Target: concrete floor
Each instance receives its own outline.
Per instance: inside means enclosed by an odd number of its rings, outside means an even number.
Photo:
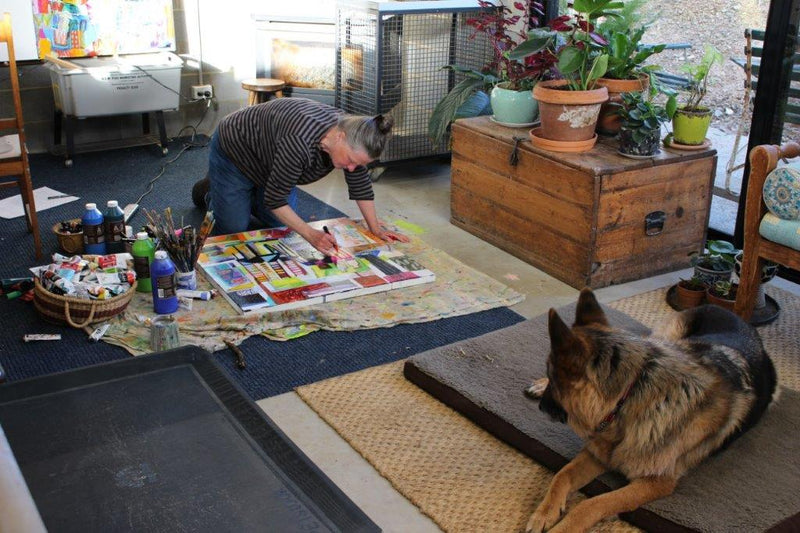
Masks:
[[[526,318],[537,316],[551,307],[557,307],[576,301],[578,291],[449,223],[450,168],[447,164],[432,164],[409,167],[389,167],[374,186],[379,217],[388,222],[403,218],[427,230],[421,236],[428,244],[446,252],[466,264],[489,275],[526,296],[525,300],[511,308]],[[261,400],[257,403],[313,461],[358,505],[386,532],[416,532],[439,531],[437,526],[401,495],[323,421],[293,392]],[[343,175],[336,173],[304,189],[323,201],[354,217],[360,216],[354,202],[348,200]],[[672,284],[689,273],[689,269],[597,290],[600,301],[608,302]],[[773,283],[800,295],[800,287],[776,278]]]

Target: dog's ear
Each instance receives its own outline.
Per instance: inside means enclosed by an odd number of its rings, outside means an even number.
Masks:
[[[557,355],[571,351],[575,343],[576,339],[571,330],[561,318],[555,310],[550,308],[548,318],[548,328],[551,345],[552,354]]]
[[[607,326],[609,325],[605,314],[598,302],[592,290],[588,287],[581,290],[576,308],[575,319],[574,326],[583,326],[591,324],[597,324]]]

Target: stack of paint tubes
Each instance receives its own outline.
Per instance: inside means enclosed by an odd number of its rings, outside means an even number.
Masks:
[[[60,254],[53,254],[53,263],[33,269],[43,287],[50,292],[60,296],[67,296],[84,299],[104,300],[127,292],[135,282],[136,278],[135,271],[127,265],[132,261],[132,256],[126,252],[101,256],[92,256],[90,260],[78,255],[67,257]]]

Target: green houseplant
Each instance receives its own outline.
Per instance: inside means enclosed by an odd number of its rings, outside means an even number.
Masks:
[[[690,254],[691,260],[691,264],[694,268],[694,276],[700,279],[708,286],[712,286],[718,281],[730,281],[735,265],[735,256],[738,251],[732,243],[722,240],[708,240],[706,244],[706,250],[703,252],[693,252]]]
[[[716,48],[710,45],[706,45],[701,59],[698,63],[685,65],[680,69],[689,76],[689,84],[681,90],[685,95],[685,102],[682,106],[678,106],[675,94],[670,96],[667,103],[667,108],[672,117],[673,133],[668,142],[674,147],[678,148],[682,145],[698,146],[705,142],[712,115],[712,111],[701,103],[707,92],[709,75],[713,66],[724,62],[724,57]]]
[[[665,107],[653,101],[653,98],[657,92],[653,87],[645,91],[620,93],[621,102],[614,112],[620,117],[619,150],[621,154],[636,157],[646,157],[658,154],[661,137],[661,125],[670,119]]]
[[[598,79],[598,85],[608,88],[609,100],[602,105],[597,130],[602,133],[612,135],[618,133],[621,125],[619,116],[615,111],[614,105],[621,102],[621,94],[629,92],[644,91],[655,84],[651,82],[652,73],[661,69],[658,65],[645,65],[646,61],[652,56],[665,50],[666,44],[650,45],[641,45],[641,40],[648,26],[643,26],[635,29],[613,30],[600,29],[607,42],[608,68],[604,76]]]
[[[677,284],[675,293],[677,306],[681,309],[685,309],[698,306],[703,303],[706,293],[706,285],[699,277],[695,276],[688,279],[681,279]]]
[[[707,302],[724,308],[733,311],[735,303],[738,284],[734,283],[729,280],[719,280],[707,288],[706,297]]]
[[[576,144],[565,144],[565,151],[580,151],[591,148],[596,140],[595,129],[601,105],[608,99],[608,89],[597,86],[597,80],[605,74],[608,68],[609,56],[605,48],[608,43],[595,29],[596,20],[606,17],[615,17],[624,4],[620,1],[610,0],[575,0],[572,5],[573,12],[553,19],[548,24],[549,30],[534,30],[529,32],[527,40],[521,43],[509,55],[513,58],[523,58],[543,52],[552,54],[557,60],[557,69],[563,79],[543,81],[534,87],[534,97],[539,101],[541,128],[531,133],[535,145],[537,135],[550,140]]]
[[[506,123],[527,123],[533,121],[538,110],[530,92],[538,80],[547,76],[555,64],[555,59],[544,53],[534,54],[523,59],[513,58],[508,54],[536,23],[534,14],[542,12],[543,6],[539,1],[529,0],[515,3],[516,12],[505,6],[497,6],[485,0],[478,0],[482,10],[479,16],[467,19],[466,23],[474,29],[471,38],[485,37],[492,48],[493,56],[491,61],[479,70],[449,64],[442,69],[456,73],[461,79],[435,106],[428,123],[428,135],[434,145],[438,146],[445,136],[451,123],[456,119],[494,113],[493,104],[501,111],[513,112],[516,116],[499,116],[496,120]],[[507,91],[520,94],[508,96],[513,100],[509,105],[499,104],[499,99]],[[528,109],[523,112],[518,111],[522,104]],[[529,14],[524,19],[519,13]]]

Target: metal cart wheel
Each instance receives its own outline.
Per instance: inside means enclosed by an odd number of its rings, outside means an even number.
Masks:
[[[65,159],[64,163],[65,167],[70,168],[73,166],[73,160],[71,159]]]
[[[169,151],[168,147],[163,147],[161,148],[162,156],[166,156],[167,155]]]

